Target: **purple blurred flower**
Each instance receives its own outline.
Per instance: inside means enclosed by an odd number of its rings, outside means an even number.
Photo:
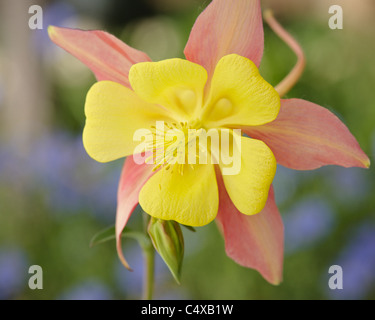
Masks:
[[[3,185],[20,187],[22,190],[26,188],[31,186],[26,183],[32,178],[33,174],[29,169],[27,165],[28,158],[27,160],[21,155],[17,154],[13,149],[13,148],[3,143],[0,147],[0,183]]]
[[[126,257],[129,263],[133,270],[133,273],[126,270],[120,262],[117,262],[115,266],[115,273],[116,282],[118,286],[122,293],[132,298],[137,299],[141,297],[142,293],[142,289],[144,278],[144,259],[142,251],[137,247],[133,247],[126,250]],[[166,281],[170,280],[173,281],[172,275],[170,275],[166,265],[157,253],[155,253],[155,289],[160,289]],[[156,299],[158,292],[155,292]]]
[[[2,247],[4,248],[0,248],[0,300],[10,299],[15,298],[22,290],[27,284],[26,278],[28,274],[28,266],[27,259],[23,251],[17,248],[6,248]]]
[[[327,175],[327,168],[321,168],[318,170],[298,171],[287,168],[281,165],[278,165],[276,175],[273,183],[275,191],[275,197],[277,205],[281,205],[292,198],[296,194],[299,187],[303,184],[307,184],[314,183],[318,180],[324,181],[324,179]]]
[[[34,152],[35,157],[33,160],[34,169],[38,174],[43,183],[50,191],[49,203],[52,207],[65,211],[73,211],[88,209],[95,214],[108,220],[113,218],[113,215],[108,215],[107,212],[115,212],[116,206],[117,186],[121,168],[111,166],[107,166],[100,164],[89,158],[83,147],[81,137],[74,138],[64,134],[57,134],[40,141]]]
[[[144,263],[142,253],[134,248],[135,249],[126,250],[126,257],[130,264],[134,272],[130,272],[125,269],[122,264],[117,261],[115,268],[115,272],[116,282],[123,293],[127,295],[135,298],[140,297],[142,293],[143,273],[144,273],[143,268],[144,268],[143,263]]]
[[[49,59],[54,56],[49,54],[51,50],[56,50],[49,38],[47,28],[50,25],[64,27],[67,21],[71,29],[76,24],[75,20],[77,16],[76,11],[73,6],[66,1],[55,1],[50,4],[43,7],[43,20],[44,28],[41,30],[36,30],[33,34],[36,47],[39,53],[43,55],[43,59]]]
[[[292,207],[288,214],[284,216],[285,232],[285,248],[286,252],[291,253],[310,246],[325,237],[331,231],[334,224],[334,216],[331,208],[322,198],[313,198],[313,197],[301,201]]]
[[[360,168],[352,168],[330,167],[326,178],[330,186],[330,188],[340,203],[344,203],[346,205],[358,205],[359,201],[364,199],[368,196],[371,191],[371,182],[368,175],[368,171],[364,170]]]
[[[76,286],[62,294],[58,300],[109,300],[114,299],[109,289],[103,284],[98,281],[94,280],[89,280]]]
[[[65,133],[53,133],[42,138],[35,143],[30,154],[26,156],[19,156],[7,146],[0,146],[0,167],[1,183],[10,187],[21,187],[22,191],[33,196],[38,194],[42,196],[50,207],[52,212],[75,213],[79,211],[88,210],[104,221],[113,221],[116,208],[117,186],[121,171],[121,163],[109,165],[100,164],[89,158],[83,147],[81,137],[74,137]]]
[[[156,298],[159,300],[189,300],[193,299],[190,297],[190,299],[185,291],[184,292],[181,286],[179,289],[180,290],[168,290],[168,292],[167,293],[163,293]]]
[[[343,290],[329,290],[329,297],[336,299],[364,299],[369,292],[374,289],[375,283],[375,225],[370,222],[357,227],[354,237],[351,238],[348,245],[341,253],[338,259],[334,264],[341,266],[343,270]]]

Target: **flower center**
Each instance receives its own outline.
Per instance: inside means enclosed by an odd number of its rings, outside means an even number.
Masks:
[[[156,126],[151,126],[152,140],[148,145],[147,149],[152,151],[150,157],[146,159],[146,163],[151,163],[155,164],[154,171],[155,171],[162,167],[166,167],[166,170],[172,169],[177,169],[180,174],[183,175],[184,167],[186,165],[190,165],[193,170],[195,165],[200,154],[205,154],[208,150],[199,143],[199,139],[204,129],[196,127],[200,124],[199,119],[191,122],[169,123],[161,122],[157,122]]]

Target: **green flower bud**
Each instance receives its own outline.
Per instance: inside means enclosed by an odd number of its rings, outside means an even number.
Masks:
[[[151,219],[148,228],[148,232],[152,241],[154,247],[159,254],[162,258],[170,270],[177,283],[180,283],[180,279],[182,264],[184,253],[184,241],[182,232],[180,226],[177,222],[173,221],[168,221],[152,218]]]

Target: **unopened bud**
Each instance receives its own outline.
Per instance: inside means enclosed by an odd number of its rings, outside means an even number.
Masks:
[[[151,218],[148,228],[148,232],[152,241],[154,247],[159,254],[167,265],[176,281],[180,284],[180,279],[182,264],[184,253],[184,241],[182,232],[180,226],[177,222],[173,221],[169,221]]]

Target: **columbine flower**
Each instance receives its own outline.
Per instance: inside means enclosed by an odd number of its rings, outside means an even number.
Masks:
[[[118,254],[127,267],[121,248],[121,234],[134,208],[140,203],[145,212],[155,217],[195,226],[205,225],[215,218],[224,235],[227,254],[239,264],[256,269],[271,283],[278,284],[282,278],[283,244],[283,224],[275,202],[271,184],[275,171],[275,161],[287,167],[300,170],[309,170],[332,164],[347,167],[369,167],[369,160],[344,124],[327,109],[300,99],[282,100],[277,96],[292,82],[284,83],[277,92],[259,75],[258,69],[263,53],[263,27],[259,0],[214,0],[196,21],[185,50],[187,60],[175,59],[152,63],[146,54],[131,48],[114,37],[102,31],[84,31],[50,27],[50,36],[53,41],[74,55],[91,68],[99,81],[88,93],[85,110],[87,119],[84,135],[84,143],[88,152],[94,159],[104,162],[127,156],[119,184],[116,229]],[[183,128],[205,129],[216,128],[242,129],[250,138],[242,137],[241,170],[238,175],[222,175],[223,166],[203,165],[185,166],[183,170],[168,170],[166,165],[156,172],[151,164],[136,165],[132,155],[135,147],[133,137],[135,129],[154,127],[156,119]]]

